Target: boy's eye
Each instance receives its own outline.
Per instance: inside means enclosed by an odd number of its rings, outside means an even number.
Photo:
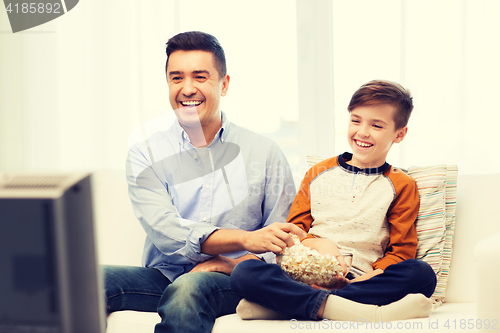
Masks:
[[[380,129],[383,127],[379,125],[374,124],[376,125],[373,125],[375,128]]]
[[[350,121],[354,123],[359,123],[359,120],[353,119]]]

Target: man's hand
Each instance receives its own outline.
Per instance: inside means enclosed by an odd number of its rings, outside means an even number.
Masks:
[[[250,259],[254,259],[261,260],[253,254],[248,254],[236,259],[229,258],[221,255],[218,255],[208,260],[198,264],[189,272],[220,272],[230,276],[234,268],[239,262]]]
[[[269,252],[280,253],[287,247],[294,245],[294,243],[290,233],[295,234],[302,238],[306,237],[307,235],[301,228],[291,223],[274,223],[259,230],[252,231],[247,233],[243,241],[244,247],[247,251],[254,253],[262,253]]]
[[[351,283],[348,279],[346,279],[343,275],[339,274],[335,283],[335,284],[327,286],[319,286],[314,284],[310,286],[314,288],[315,289],[322,289],[329,290],[336,289],[340,289]]]
[[[190,272],[220,272],[225,274],[230,275],[232,271],[236,265],[235,259],[233,259],[220,255],[218,255],[210,259],[200,263],[195,266]]]
[[[268,252],[272,252],[279,253],[288,246],[293,246],[293,241],[289,233],[293,233],[301,237],[306,237],[307,235],[302,229],[291,223],[274,223],[266,227],[253,231],[249,231],[234,229],[219,229],[213,232],[201,245],[201,252],[206,254],[215,255],[245,250],[257,254]]]

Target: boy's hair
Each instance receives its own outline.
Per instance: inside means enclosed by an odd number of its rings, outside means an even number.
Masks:
[[[166,70],[168,63],[168,56],[175,51],[179,50],[188,51],[197,50],[206,51],[212,53],[214,58],[214,63],[219,75],[219,79],[222,79],[226,74],[226,62],[224,50],[217,39],[210,34],[198,31],[191,31],[189,32],[180,33],[170,38],[166,44],[166,49],[167,59],[165,69]]]
[[[363,85],[353,94],[348,107],[348,111],[351,112],[354,108],[362,106],[371,106],[383,104],[386,104],[394,106],[396,110],[394,117],[396,130],[402,128],[407,125],[409,119],[413,108],[413,102],[409,91],[404,88],[399,84],[394,82],[382,80],[373,80]]]

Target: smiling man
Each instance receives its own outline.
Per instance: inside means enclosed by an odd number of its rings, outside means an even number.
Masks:
[[[288,163],[278,146],[271,140],[229,122],[220,105],[221,98],[227,94],[230,80],[227,74],[224,52],[216,38],[203,32],[185,32],[172,37],[167,44],[166,76],[169,90],[169,101],[178,119],[170,127],[150,136],[146,142],[138,143],[130,148],[127,164],[127,178],[130,196],[134,212],[147,234],[143,257],[143,267],[105,266],[104,271],[108,313],[121,310],[158,311],[162,319],[154,332],[210,332],[217,317],[234,312],[241,298],[231,290],[229,277],[237,263],[249,259],[275,262],[275,253],[293,244],[290,233],[306,236],[300,228],[290,223],[272,223],[285,221],[296,192]]]

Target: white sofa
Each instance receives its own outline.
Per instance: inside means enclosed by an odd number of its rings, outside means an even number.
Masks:
[[[451,265],[444,304],[436,308],[429,318],[413,319],[403,321],[384,323],[344,322],[267,321],[259,320],[247,321],[241,320],[237,314],[228,315],[217,319],[212,333],[257,332],[261,333],[294,332],[303,329],[309,332],[322,332],[330,330],[363,332],[368,331],[379,332],[403,329],[407,332],[441,331],[446,332],[491,332],[500,331],[500,240],[500,216],[497,210],[500,206],[500,174],[477,176],[459,176],[458,180],[455,231]],[[94,197],[100,262],[104,264],[139,265],[145,233],[134,216],[128,196],[124,172],[120,170],[99,170],[93,175]],[[160,320],[158,314],[129,311],[111,313],[107,322],[107,333],[132,333],[153,332],[155,324]]]

